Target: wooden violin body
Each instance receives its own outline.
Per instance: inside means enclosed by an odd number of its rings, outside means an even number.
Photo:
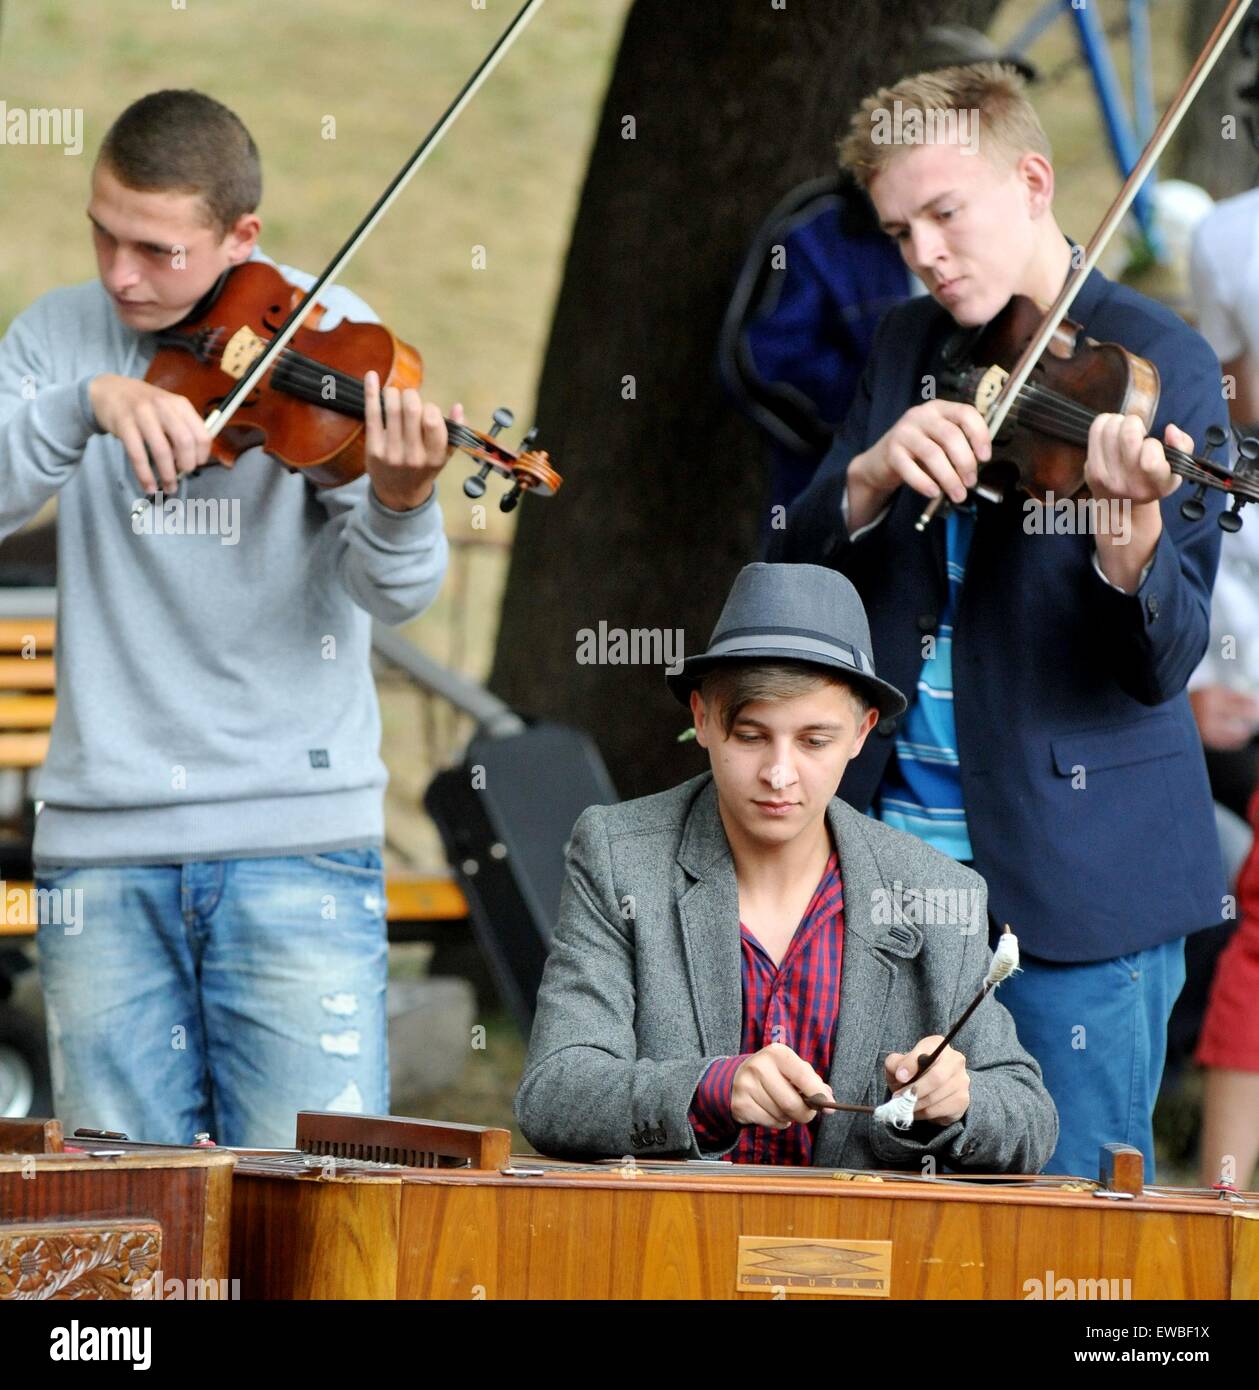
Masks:
[[[1078,323],[1062,320],[993,442],[993,458],[980,472],[980,486],[998,495],[1013,483],[1039,501],[1089,495],[1084,479],[1089,422],[1100,413],[1136,414],[1150,431],[1160,396],[1160,378],[1155,365],[1114,343],[1099,343],[1087,337]],[[986,418],[1013,366],[1043,320],[1043,310],[1025,296],[1015,296],[983,330],[968,353],[976,365],[967,364],[946,376],[946,394],[973,404]]]
[[[365,468],[362,375],[375,369],[383,385],[418,387],[424,378],[420,353],[379,324],[344,321],[330,331],[319,330],[324,307],[316,304],[307,314],[291,343],[211,445],[212,458],[229,468],[248,447],[261,446],[290,469],[303,471],[317,485],[335,487],[359,477]],[[235,268],[207,310],[159,335],[159,347],[145,376],[151,384],[187,397],[203,417],[219,404],[269,342],[303,293],[266,262],[249,262]]]
[[[291,338],[211,441],[211,460],[230,468],[245,449],[258,445],[288,469],[301,472],[319,487],[338,487],[362,475],[366,468],[364,375],[375,370],[383,387],[418,388],[424,379],[421,354],[380,324],[344,320],[329,331],[319,328],[325,307],[314,303]],[[158,334],[158,348],[144,378],[152,384],[188,398],[203,418],[218,408],[270,344],[285,321],[307,296],[266,262],[247,262],[231,270],[209,302],[179,324]],[[460,422],[446,420],[450,443],[481,463],[480,473],[466,480],[464,491],[471,498],[484,494],[487,475],[494,470],[514,483],[499,505],[509,512],[526,490],[551,496],[562,483],[545,452],[527,449],[513,453],[494,439],[511,412],[498,412],[494,429],[486,435]]]

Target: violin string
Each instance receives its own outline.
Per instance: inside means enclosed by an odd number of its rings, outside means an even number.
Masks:
[[[1058,393],[1034,383],[1030,383],[1022,389],[1011,413],[1031,424],[1042,425],[1068,442],[1083,445],[1087,443],[1089,426],[1096,415],[1087,408]],[[1206,468],[1192,455],[1169,445],[1164,445],[1165,453],[1174,471],[1194,483],[1203,484],[1259,500],[1259,489],[1236,477],[1218,474]]]
[[[314,404],[329,407],[329,402],[323,394],[323,383],[328,376],[332,376],[338,385],[337,402],[349,407],[358,418],[364,418],[366,413],[366,396],[361,380],[333,370],[298,353],[290,363],[281,353],[281,361],[286,368],[277,383],[282,387],[299,386],[303,396]],[[446,420],[449,442],[458,448],[483,450],[486,446],[484,440],[471,428],[457,421]]]
[[[287,389],[314,404],[328,407],[329,403],[323,392],[328,378],[336,384],[338,402],[347,406],[360,418],[365,417],[365,391],[362,380],[330,367],[296,350],[286,348],[278,357],[272,378],[279,389]],[[461,449],[486,450],[486,443],[478,433],[460,422],[446,420],[450,443]],[[207,360],[221,364],[222,350],[206,354]]]
[[[1057,434],[1067,441],[1082,445],[1087,442],[1088,432],[1079,428],[1079,421],[1053,408],[1034,404],[1029,409],[1020,403],[1011,413],[1030,424],[1050,427],[1049,432]],[[1166,455],[1173,470],[1193,483],[1211,486],[1223,491],[1251,494],[1253,490],[1243,485],[1239,488],[1237,480],[1218,475],[1202,467],[1194,457],[1170,446],[1164,446]]]
[[[1030,411],[1024,409],[1021,402],[1015,409],[1031,423],[1045,423],[1059,426],[1062,434],[1071,442],[1082,444],[1087,442],[1088,433],[1083,421],[1096,418],[1084,408],[1044,388],[1033,388],[1034,402]],[[1173,470],[1191,481],[1215,486],[1226,491],[1235,491],[1235,479],[1220,476],[1203,467],[1194,456],[1169,445],[1165,445],[1164,449]]]

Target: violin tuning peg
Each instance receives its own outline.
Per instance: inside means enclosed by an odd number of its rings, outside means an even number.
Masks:
[[[508,407],[499,407],[493,414],[493,423],[489,432],[491,438],[495,437],[503,430],[511,427],[514,423],[514,414]]]
[[[1204,501],[1207,489],[1205,484],[1198,486],[1194,496],[1183,501],[1180,508],[1181,515],[1186,521],[1195,522],[1202,520],[1205,515],[1206,509]]]
[[[519,452],[523,453],[531,449],[538,435],[538,428],[536,425],[531,427],[522,439],[519,448]]]
[[[500,499],[500,510],[505,513],[509,513],[516,508],[524,490],[521,484],[517,483]]]
[[[483,496],[487,489],[486,481],[490,471],[490,464],[483,464],[478,473],[465,479],[463,486],[464,495],[472,499],[477,499]]]
[[[1235,495],[1232,499],[1230,509],[1220,514],[1218,521],[1220,528],[1227,533],[1235,533],[1241,530],[1243,523],[1240,514],[1240,510],[1246,503],[1246,499]]]
[[[1212,425],[1207,428],[1204,438],[1204,444],[1205,452],[1211,453],[1223,446],[1228,438],[1227,432],[1218,425]]]
[[[1238,452],[1241,460],[1247,469],[1254,468],[1259,461],[1259,438],[1252,436],[1247,436],[1239,439],[1238,444]]]

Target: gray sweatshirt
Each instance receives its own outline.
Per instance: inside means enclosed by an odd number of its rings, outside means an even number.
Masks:
[[[435,496],[414,511],[397,513],[378,503],[365,476],[341,488],[320,491],[255,448],[241,455],[233,468],[209,467],[156,508],[145,501],[120,442],[98,431],[87,392],[91,379],[103,372],[143,377],[155,340],[120,324],[99,281],[48,292],[15,320],[0,344],[0,539],[22,526],[54,493],[58,498],[57,708],[48,757],[37,778],[36,867],[162,862],[316,852],[380,842],[387,773],[379,755],[380,720],[369,662],[371,617],[397,625],[423,612],[438,592],[448,558],[442,516]],[[358,296],[337,286],[325,292],[325,324],[376,318]],[[282,266],[287,278],[307,288],[312,278]]]

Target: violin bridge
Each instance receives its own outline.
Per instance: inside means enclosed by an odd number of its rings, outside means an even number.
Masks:
[[[263,339],[247,326],[242,326],[231,336],[223,350],[220,365],[221,370],[230,377],[237,380],[243,377],[257,358],[267,347],[267,340]]]
[[[993,365],[983,373],[976,390],[974,403],[977,409],[985,416],[996,400],[1010,374],[1000,366]]]

